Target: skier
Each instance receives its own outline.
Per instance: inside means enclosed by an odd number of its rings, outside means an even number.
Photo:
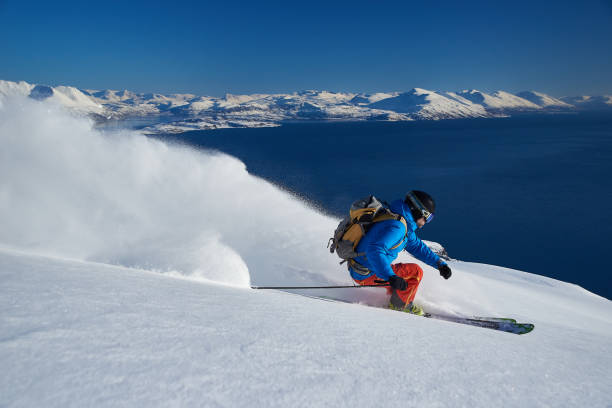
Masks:
[[[415,231],[433,220],[435,209],[435,203],[432,197],[425,192],[413,190],[408,193],[404,200],[399,199],[391,203],[389,209],[394,213],[403,217],[406,222],[407,229],[400,220],[392,219],[374,223],[357,245],[356,252],[363,255],[352,259],[349,263],[349,269],[351,276],[355,282],[361,285],[369,285],[389,283],[388,291],[391,295],[389,308],[400,310],[419,315],[424,315],[423,309],[413,303],[417,290],[423,275],[423,270],[419,265],[412,263],[401,263],[391,264],[404,249],[416,258],[429,265],[438,269],[443,279],[449,279],[452,273],[450,268],[438,255],[433,252],[416,236]]]

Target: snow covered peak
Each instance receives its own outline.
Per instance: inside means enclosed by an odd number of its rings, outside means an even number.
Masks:
[[[380,93],[366,94],[358,94],[353,97],[349,102],[356,105],[367,105],[385,99],[397,96],[400,93],[396,92],[392,92],[388,93],[378,92]]]
[[[409,91],[407,92],[409,93],[417,95],[429,95],[435,93],[434,91],[430,91],[422,88],[415,88],[417,87],[413,88]]]
[[[228,103],[237,105],[240,104],[252,101],[256,99],[259,99],[266,96],[266,95],[259,94],[243,95],[238,95],[227,93],[224,98],[224,100]]]
[[[88,94],[93,97],[96,98],[102,102],[106,102],[106,103],[123,101],[134,98],[134,94],[126,90],[122,91],[106,90],[99,91],[87,90]]]
[[[470,90],[464,90],[456,93],[458,95],[474,103],[483,104],[485,104],[487,99],[491,99],[491,96],[474,89]]]
[[[30,97],[37,100],[44,100],[53,96],[54,95],[54,91],[51,87],[43,85],[38,85],[34,86],[29,94],[29,98]]]
[[[315,103],[324,104],[337,104],[351,102],[349,101],[357,95],[353,93],[334,92],[323,90],[322,91],[312,90],[306,90],[304,91],[300,91],[294,94],[294,96],[298,96],[301,100]]]
[[[0,96],[25,96],[29,95],[34,86],[24,81],[16,82],[0,80]]]
[[[53,97],[64,106],[85,112],[101,114],[104,110],[103,106],[95,101],[90,97],[86,95],[78,89],[74,87],[64,86],[60,86],[53,88]]]
[[[47,100],[61,105],[79,113],[88,114],[100,114],[104,112],[104,107],[96,102],[92,97],[73,87],[65,86],[52,87],[45,85],[35,85],[22,81],[18,83],[9,81],[0,80],[0,97],[10,97],[19,96],[28,97],[38,100]]]
[[[401,93],[394,97],[384,99],[369,105],[371,108],[386,109],[397,112],[408,113],[413,113],[419,110],[422,106],[430,104],[432,99],[437,99],[434,92],[428,91],[418,88],[414,88],[409,91]]]
[[[424,119],[444,119],[474,117],[486,117],[487,113],[483,107],[457,98],[452,95],[447,95],[419,88],[414,88],[411,90],[393,97],[384,99],[368,105],[371,108],[389,110],[400,113],[412,114],[415,118]]]
[[[516,95],[521,98],[525,99],[541,107],[546,107],[571,108],[571,105],[561,100],[539,92],[533,91],[525,91],[517,94]]]
[[[598,96],[585,96],[565,97],[559,98],[564,102],[569,104],[580,110],[607,110],[612,109],[612,95],[602,95]]]
[[[527,100],[507,92],[501,91],[497,91],[492,94],[488,94],[477,90],[471,89],[473,90],[466,90],[456,93],[460,96],[474,103],[479,104],[492,111],[509,111],[516,110],[539,109],[539,106]]]

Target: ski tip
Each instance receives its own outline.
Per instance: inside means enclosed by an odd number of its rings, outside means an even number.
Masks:
[[[528,324],[520,323],[516,323],[517,326],[520,327],[521,331],[516,334],[519,334],[520,335],[529,333],[534,330],[535,326],[533,324],[527,323]]]

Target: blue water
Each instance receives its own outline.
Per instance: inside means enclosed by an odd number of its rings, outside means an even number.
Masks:
[[[518,118],[409,122],[297,123],[275,128],[197,131],[171,137],[201,147],[218,149],[233,155],[245,162],[250,172],[272,181],[308,199],[327,213],[342,216],[354,199],[371,194],[389,200],[402,197],[408,189],[425,190],[437,199],[436,219],[419,232],[422,238],[442,243],[453,258],[515,268],[578,284],[612,300],[612,272],[607,258],[612,240],[612,115],[556,115]]]

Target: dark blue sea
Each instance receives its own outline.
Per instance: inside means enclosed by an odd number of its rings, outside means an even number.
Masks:
[[[612,269],[608,259],[612,237],[612,115],[545,115],[536,117],[408,122],[354,122],[292,123],[273,128],[196,131],[169,137],[200,147],[217,149],[240,158],[251,173],[267,179],[309,200],[326,212],[340,217],[344,215],[353,200],[371,194],[389,201],[404,196],[409,189],[425,190],[437,200],[437,211],[433,222],[420,231],[420,237],[443,244],[451,257],[463,260],[506,266],[574,283],[612,300]]]

